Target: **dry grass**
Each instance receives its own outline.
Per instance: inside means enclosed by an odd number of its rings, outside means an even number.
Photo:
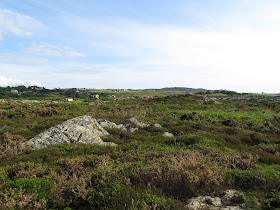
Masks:
[[[28,145],[25,138],[19,135],[15,135],[8,133],[4,133],[0,139],[0,157],[4,157],[11,154],[19,154],[26,150],[29,146]]]
[[[193,151],[187,150],[182,152],[175,156],[173,160],[169,161],[165,164],[161,165],[155,165],[145,168],[141,171],[142,179],[150,185],[154,187],[160,188],[168,194],[171,194],[176,197],[192,196],[196,194],[204,194],[208,192],[211,192],[217,188],[223,183],[223,179],[216,164],[212,162],[204,155],[197,151]]]
[[[0,209],[4,209],[2,210],[9,209],[35,209],[33,210],[41,209],[45,209],[47,205],[47,201],[43,199],[38,201],[35,199],[37,195],[34,193],[35,194],[31,194],[25,193],[25,191],[21,189],[12,189],[10,188],[2,192],[0,192]]]

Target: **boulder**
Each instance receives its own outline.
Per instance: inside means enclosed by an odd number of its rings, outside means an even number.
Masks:
[[[115,128],[124,130],[125,131],[133,133],[134,132],[138,130],[138,128],[131,127],[130,124],[124,124],[126,125],[120,124],[118,125],[113,122],[108,121],[103,119],[99,119],[97,120],[101,127]]]
[[[110,142],[103,142],[100,136],[106,136],[110,134],[103,129],[100,125],[96,120],[89,116],[82,116],[80,117],[74,118],[66,121],[60,124],[50,128],[44,132],[39,134],[33,138],[28,141],[28,144],[33,148],[38,149],[53,145],[65,143],[76,143],[93,144],[115,146],[115,144]]]
[[[166,132],[162,134],[164,135],[162,136],[167,137],[174,137],[174,135],[172,133]]]
[[[152,125],[157,128],[161,128],[162,126],[160,124],[156,123]]]
[[[146,127],[150,126],[150,125],[139,121],[135,118],[130,118],[126,120],[128,123],[133,124],[139,127],[143,127],[141,128]]]
[[[100,125],[102,127],[114,128],[121,129],[127,131],[127,129],[125,125],[121,124],[117,125],[116,123],[112,122],[102,119],[97,119],[97,121]]]
[[[138,128],[128,127],[126,129],[127,131],[132,133],[138,130]]]
[[[224,192],[224,196],[222,197],[203,196],[193,197],[195,198],[190,199],[189,203],[185,206],[186,209],[195,210],[206,209],[221,210],[219,209],[228,210],[232,210],[253,209],[260,209],[260,205],[259,203],[255,203],[253,204],[249,202],[246,202],[243,198],[243,193],[233,189],[229,189]]]

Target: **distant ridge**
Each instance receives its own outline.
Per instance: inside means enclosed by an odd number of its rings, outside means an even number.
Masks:
[[[179,91],[192,92],[207,91],[206,89],[200,88],[195,89],[195,88],[179,87],[164,87],[166,88],[156,89],[147,89],[145,90],[152,91]]]

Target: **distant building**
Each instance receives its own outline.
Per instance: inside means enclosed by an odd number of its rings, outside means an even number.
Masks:
[[[69,101],[73,101],[73,98],[68,98],[65,100]]]
[[[97,94],[96,94],[92,96],[92,99],[99,99],[99,95]]]

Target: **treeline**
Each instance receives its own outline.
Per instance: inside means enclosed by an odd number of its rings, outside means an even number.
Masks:
[[[91,92],[84,90],[78,90],[77,88],[63,89],[48,89],[43,87],[33,86],[25,87],[27,86],[19,85],[21,86],[11,87],[10,86],[4,87],[0,87],[0,99],[53,99],[57,100],[61,99],[70,98],[86,100],[91,100],[93,95],[97,94],[101,97],[107,97],[108,94],[99,92]]]
[[[9,87],[11,86],[4,87],[0,87],[0,97],[1,99],[16,98],[24,98],[28,99],[39,98],[43,98],[57,95],[58,96],[66,95],[64,94],[66,90],[54,89],[53,90],[44,88],[45,87],[31,86],[27,87],[23,85],[19,85],[21,86]]]

